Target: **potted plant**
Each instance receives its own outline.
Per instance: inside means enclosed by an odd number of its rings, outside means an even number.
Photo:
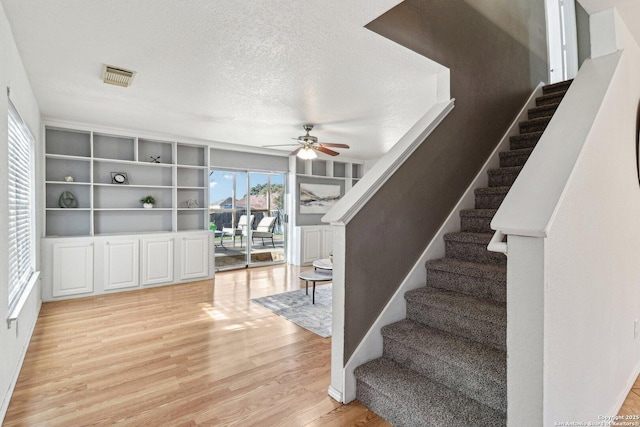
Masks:
[[[156,205],[156,200],[153,196],[149,195],[140,199],[140,202],[143,203],[143,207],[147,209],[152,208]]]

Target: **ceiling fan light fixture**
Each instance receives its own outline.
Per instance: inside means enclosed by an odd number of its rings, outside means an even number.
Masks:
[[[305,160],[309,160],[317,158],[317,155],[314,150],[310,147],[306,147],[302,149],[297,153],[298,157]]]

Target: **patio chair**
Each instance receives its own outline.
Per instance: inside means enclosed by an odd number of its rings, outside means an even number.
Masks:
[[[243,236],[246,235],[248,229],[252,223],[255,215],[251,215],[247,221],[247,215],[241,215],[236,227],[223,227],[222,232],[223,233],[221,239],[225,236],[233,236],[233,244],[235,247],[235,237],[239,235],[241,240],[241,247],[243,243]]]
[[[264,247],[264,238],[270,238],[272,242],[272,246],[275,248],[273,237],[274,233],[273,232],[273,228],[275,223],[276,217],[264,217],[259,223],[255,230],[252,231],[252,243],[255,238],[261,238]]]

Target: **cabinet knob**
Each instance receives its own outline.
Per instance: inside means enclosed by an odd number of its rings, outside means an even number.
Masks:
[[[110,245],[110,242],[108,241],[104,244],[109,245]]]

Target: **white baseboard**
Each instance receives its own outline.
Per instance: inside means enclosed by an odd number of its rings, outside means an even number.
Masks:
[[[328,391],[328,396],[340,403],[343,403],[342,398],[342,393],[336,389],[332,386],[329,386]]]
[[[633,372],[632,376],[628,381],[625,387],[622,391],[612,409],[606,414],[618,414],[627,397],[633,386],[637,378],[640,374],[640,361],[636,366]]]

